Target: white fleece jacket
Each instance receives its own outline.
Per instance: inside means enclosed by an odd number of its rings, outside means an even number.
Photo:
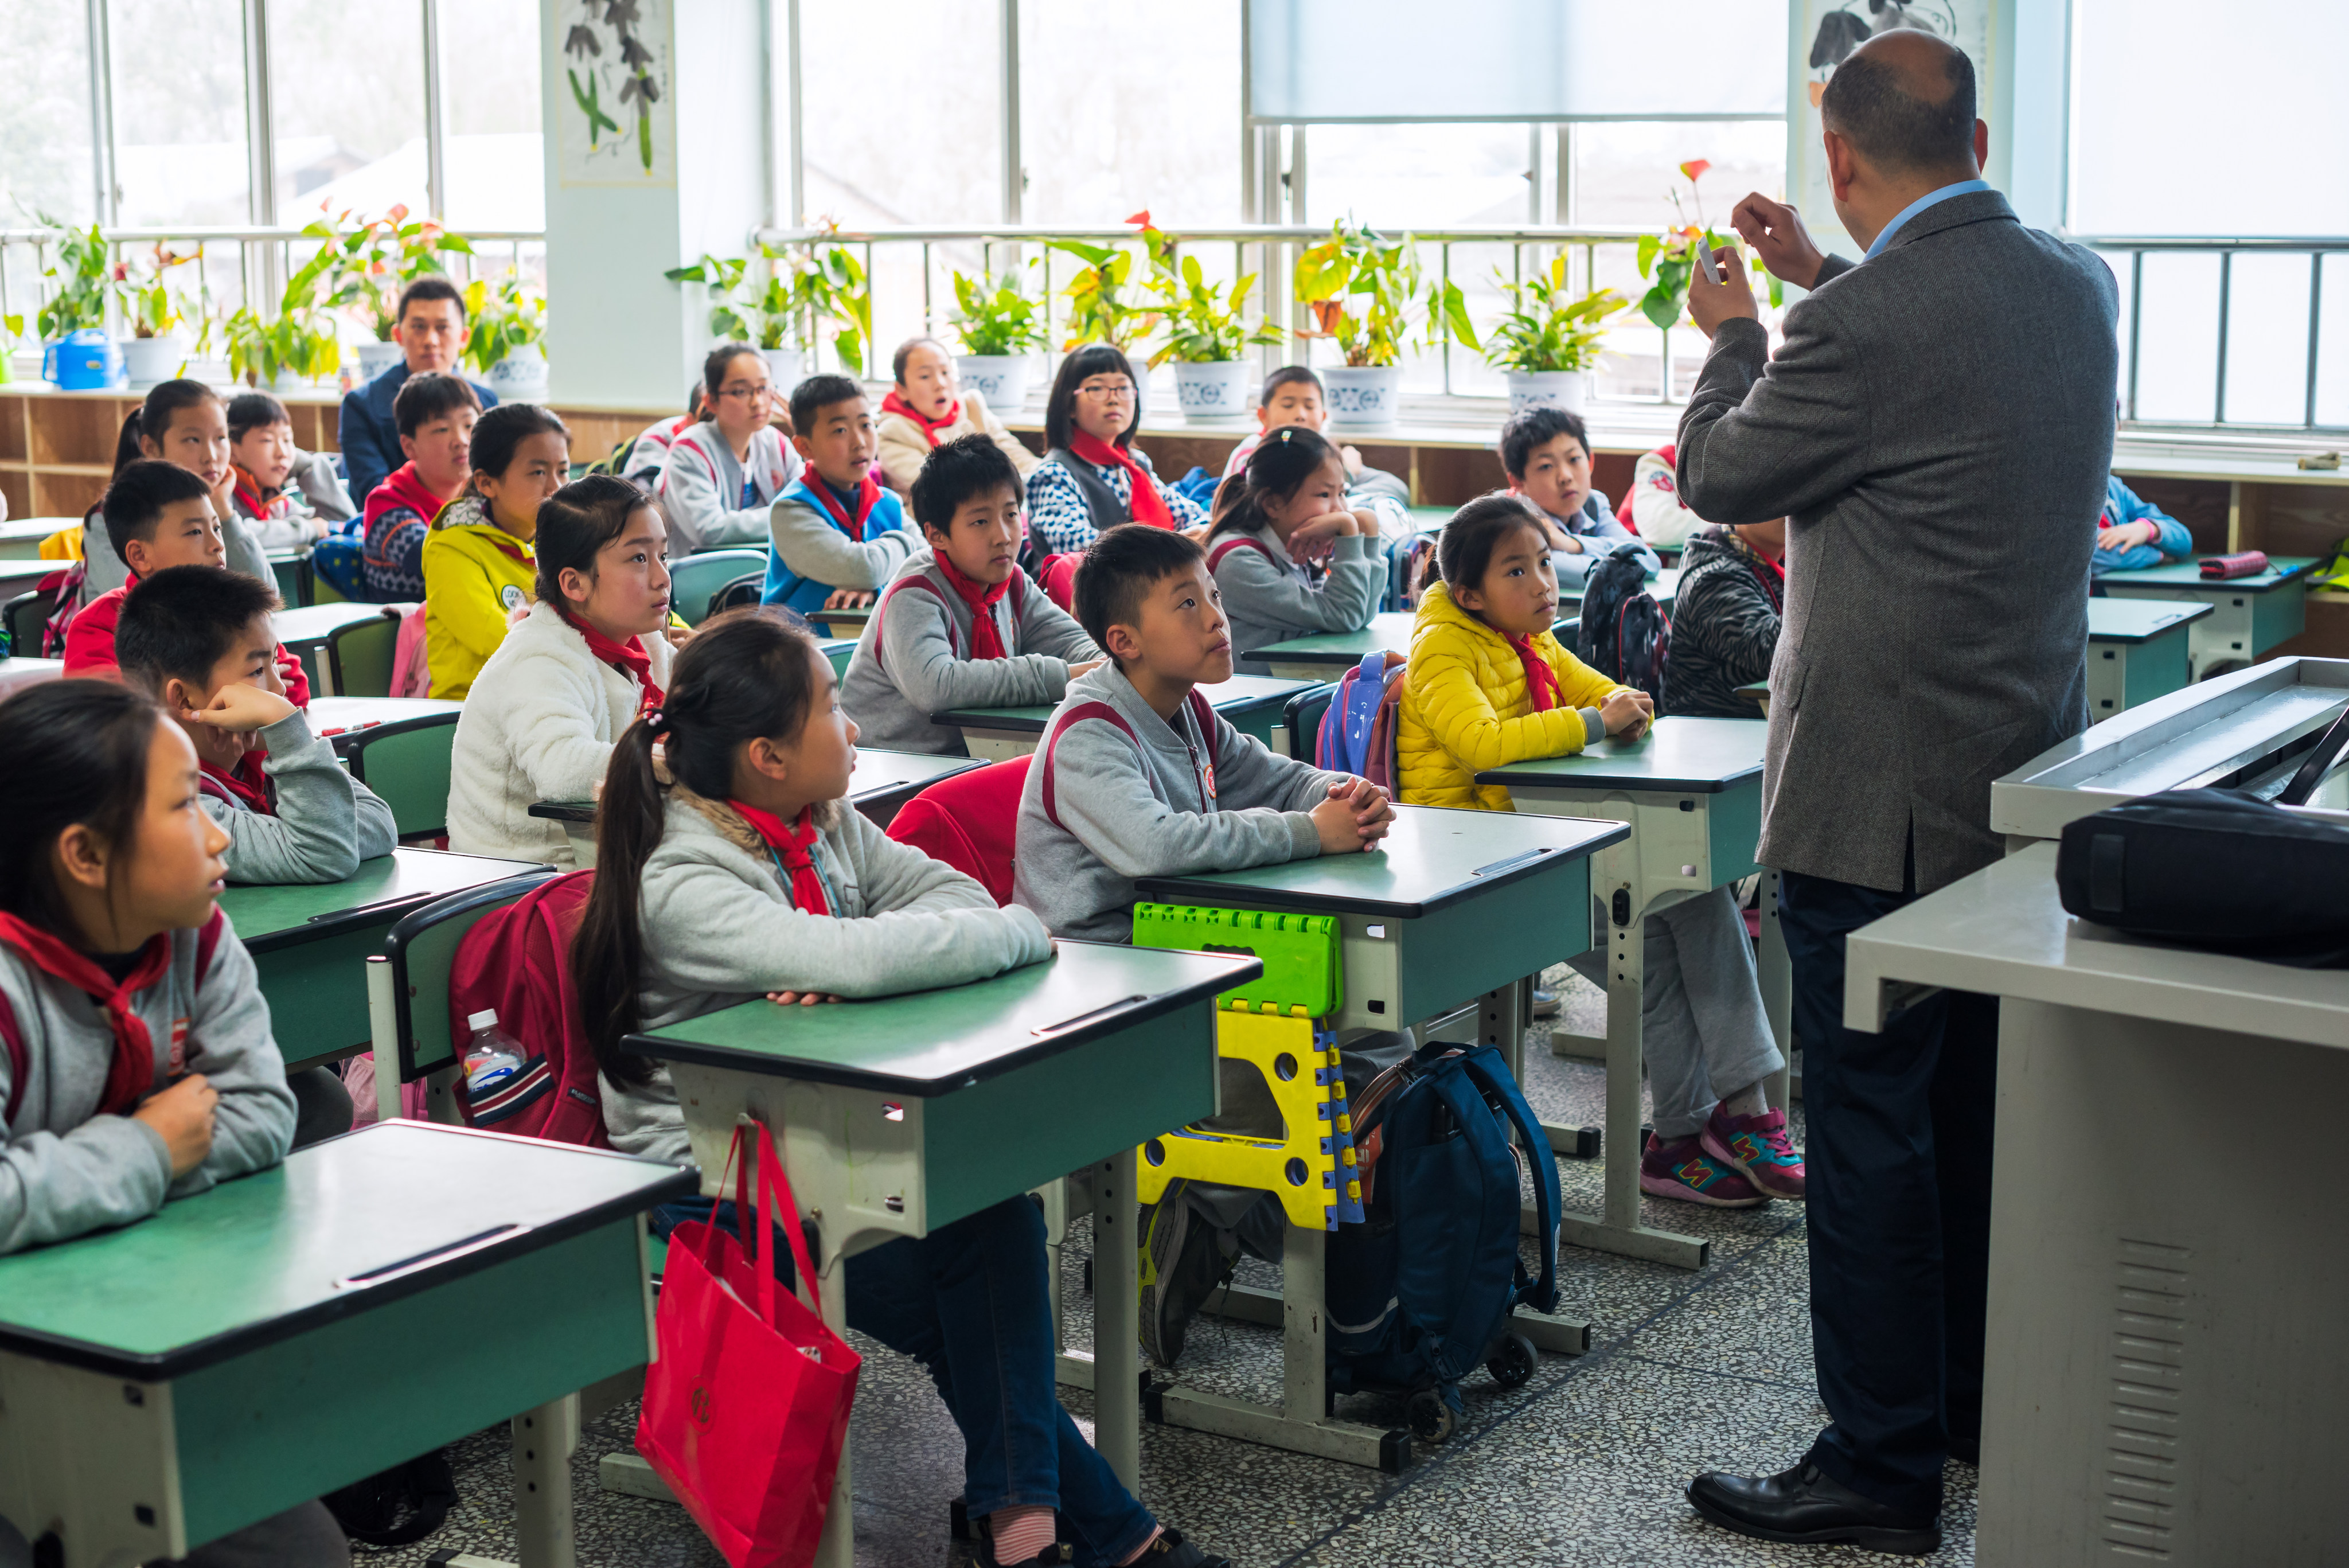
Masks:
[[[613,744],[640,710],[642,691],[636,681],[592,656],[582,635],[550,605],[541,601],[511,630],[471,685],[454,735],[448,823],[450,848],[458,852],[572,867],[573,856],[560,824],[530,817],[528,808],[537,801],[590,799],[604,781]],[[667,688],[672,651],[665,637],[644,637],[655,684]]]

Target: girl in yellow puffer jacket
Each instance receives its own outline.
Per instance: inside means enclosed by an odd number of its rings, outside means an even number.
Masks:
[[[1512,810],[1506,787],[1476,785],[1476,773],[1523,760],[1573,754],[1606,735],[1636,741],[1654,720],[1650,697],[1603,677],[1567,652],[1549,630],[1559,597],[1547,541],[1526,503],[1513,494],[1493,494],[1464,506],[1444,527],[1436,550],[1439,582],[1430,584],[1418,612],[1397,735],[1400,799],[1411,805]],[[1766,1023],[1743,919],[1728,889],[1721,888],[1650,913],[1643,921],[1643,1033],[1655,1130],[1642,1157],[1640,1186],[1649,1194],[1723,1208],[1804,1196],[1805,1168],[1787,1134],[1785,1113],[1767,1105],[1762,1084],[1784,1064]],[[1587,953],[1574,967],[1603,985],[1604,965]]]

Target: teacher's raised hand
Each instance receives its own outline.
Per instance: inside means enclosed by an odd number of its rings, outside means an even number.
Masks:
[[[1751,288],[1744,255],[1733,247],[1714,252],[1720,270],[1706,262],[1702,249],[1696,254],[1688,293],[1687,308],[1697,325],[1710,339],[1722,321],[1733,318],[1759,319],[1759,307]]]
[[[1743,200],[1733,211],[1730,223],[1771,274],[1782,281],[1806,289],[1813,286],[1826,257],[1808,234],[1795,208],[1754,192]]]

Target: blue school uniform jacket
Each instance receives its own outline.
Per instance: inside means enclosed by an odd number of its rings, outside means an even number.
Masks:
[[[2158,530],[2158,542],[2115,550],[2095,550],[2091,556],[2092,577],[2111,570],[2150,567],[2189,556],[2194,551],[2190,534],[2184,524],[2137,495],[2116,474],[2108,476],[2106,500],[2097,523],[2098,532],[2138,521],[2152,522]]]
[[[865,522],[861,541],[851,536],[809,487],[823,482],[811,464],[776,498],[771,508],[770,558],[761,597],[764,604],[779,604],[804,615],[819,608],[837,587],[876,592],[888,586],[901,566],[923,542],[905,525],[903,504],[895,493],[882,486]]]

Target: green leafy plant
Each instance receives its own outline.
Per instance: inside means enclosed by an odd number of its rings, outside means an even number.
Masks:
[[[996,279],[976,281],[957,271],[951,275],[956,305],[949,317],[967,354],[978,357],[1001,357],[1029,354],[1041,344],[1045,334],[1041,303],[1027,293],[1018,272],[1008,272]]]
[[[25,317],[20,312],[0,316],[0,383],[6,383],[14,379],[12,356],[23,339]]]
[[[1093,343],[1102,343],[1130,353],[1158,327],[1159,313],[1141,301],[1146,295],[1146,279],[1134,279],[1134,254],[1122,244],[1100,245],[1074,240],[1054,240],[1048,245],[1084,263],[1062,292],[1071,306],[1064,352]],[[1145,208],[1124,221],[1139,226],[1145,245],[1157,233]]]
[[[332,311],[347,298],[336,280],[340,265],[336,249],[326,245],[289,279],[274,317],[264,318],[248,306],[236,311],[222,325],[233,377],[255,384],[286,375],[313,379],[333,374],[340,367],[340,348]]]
[[[1261,321],[1252,330],[1246,322],[1247,301],[1257,282],[1255,274],[1242,274],[1222,287],[1206,281],[1196,256],[1177,255],[1174,239],[1152,230],[1144,234],[1151,271],[1144,286],[1164,306],[1166,339],[1148,361],[1152,369],[1170,359],[1184,363],[1222,363],[1239,359],[1248,347],[1277,346],[1284,339],[1277,326]]]
[[[209,295],[200,281],[194,299],[184,291],[170,288],[166,275],[202,257],[202,246],[184,255],[171,251],[159,242],[142,265],[135,271],[129,263],[117,263],[113,268],[114,291],[136,337],[148,338],[166,336],[191,320],[200,327],[200,336],[209,328],[206,315]]]
[[[545,326],[545,300],[537,291],[525,286],[520,277],[510,273],[492,288],[487,279],[476,279],[466,287],[463,298],[471,329],[462,358],[484,373],[518,348],[543,341]]]
[[[1603,350],[1602,319],[1625,307],[1629,302],[1614,289],[1596,289],[1577,299],[1568,297],[1566,286],[1567,262],[1563,255],[1556,257],[1529,282],[1513,282],[1495,270],[1496,283],[1512,306],[1492,327],[1484,348],[1487,362],[1505,370],[1527,373],[1588,370],[1595,366]]]
[[[376,341],[388,342],[398,323],[397,304],[400,290],[421,276],[447,274],[446,255],[475,254],[468,239],[427,218],[412,218],[409,207],[397,203],[379,218],[360,220],[349,209],[312,221],[301,233],[326,241],[321,253],[335,255],[328,268],[334,306],[355,309]]]
[[[98,226],[78,231],[45,213],[36,213],[38,223],[57,234],[52,244],[57,257],[42,274],[55,285],[55,291],[36,314],[36,330],[43,342],[54,342],[78,329],[103,327],[106,320],[106,303],[114,280],[105,241]]]
[[[719,338],[745,340],[761,348],[780,348],[795,342],[804,348],[815,320],[829,320],[840,327],[833,340],[842,366],[861,376],[872,331],[871,289],[864,267],[849,247],[835,243],[777,249],[762,245],[757,261],[705,254],[696,265],[666,270],[663,275],[672,282],[701,284],[709,290],[710,332]]]
[[[1300,253],[1295,274],[1296,296],[1313,315],[1316,326],[1299,336],[1334,339],[1350,368],[1396,365],[1415,324],[1420,340],[1432,348],[1450,338],[1472,349],[1480,347],[1458,286],[1423,273],[1411,235],[1390,241],[1366,226],[1342,219],[1333,224],[1331,236]]]
[[[1666,192],[1682,223],[1658,235],[1645,235],[1638,242],[1637,263],[1640,275],[1653,282],[1638,305],[1641,314],[1660,328],[1669,330],[1684,317],[1688,291],[1696,264],[1700,241],[1728,255],[1743,254],[1735,241],[1713,232],[1703,221],[1698,182],[1710,168],[1708,160],[1692,160],[1678,167],[1690,184],[1690,202],[1684,206],[1677,188]],[[1768,297],[1773,307],[1783,304],[1783,285],[1755,260],[1749,261],[1753,271],[1766,280]],[[1688,222],[1690,208],[1695,211],[1695,223]]]
[[[833,324],[833,343],[840,364],[851,375],[862,377],[866,362],[865,350],[873,333],[871,286],[864,265],[849,247],[836,243],[797,248],[779,259],[778,276],[787,268],[791,281],[789,296],[794,302],[802,302],[812,319]]]

